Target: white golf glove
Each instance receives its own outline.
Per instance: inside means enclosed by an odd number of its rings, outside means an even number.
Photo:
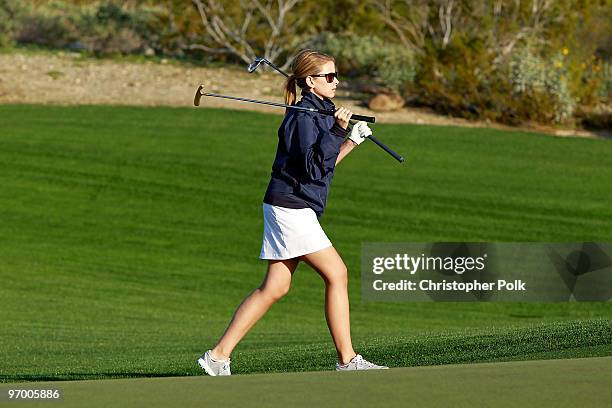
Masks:
[[[353,127],[350,134],[349,139],[358,145],[362,143],[366,138],[372,135],[372,131],[364,121],[358,121]]]

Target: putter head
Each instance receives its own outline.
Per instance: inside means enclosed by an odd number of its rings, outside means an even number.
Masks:
[[[263,60],[264,59],[260,57],[256,57],[254,61],[250,64],[249,65],[247,69],[249,73],[251,73],[255,71],[259,66]]]
[[[199,106],[200,102],[200,100],[203,94],[202,89],[203,91],[203,85],[200,85],[197,90],[195,94],[194,101],[194,106]]]

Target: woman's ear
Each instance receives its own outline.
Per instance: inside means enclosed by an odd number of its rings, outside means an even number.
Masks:
[[[311,89],[315,87],[314,81],[312,77],[308,76],[305,78],[305,82],[307,86]]]

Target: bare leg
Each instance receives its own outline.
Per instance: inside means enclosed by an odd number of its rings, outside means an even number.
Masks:
[[[212,350],[212,354],[215,359],[228,359],[232,351],[239,342],[255,324],[269,309],[272,305],[289,291],[292,275],[299,263],[298,257],[293,259],[277,261],[273,260],[269,261],[266,275],[262,284],[243,300],[235,312],[231,321],[225,332],[216,345]]]
[[[348,363],[356,354],[353,348],[350,331],[349,301],[348,294],[348,272],[346,266],[333,246],[311,254],[305,255],[300,258],[313,268],[324,280],[326,285],[325,302],[325,311],[327,323],[335,345],[337,350],[339,363],[344,364]]]

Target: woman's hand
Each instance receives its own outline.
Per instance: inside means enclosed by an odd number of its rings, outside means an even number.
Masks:
[[[359,121],[354,125],[350,134],[349,139],[356,145],[360,144],[368,137],[372,135],[372,132],[365,121]]]
[[[349,121],[353,113],[353,112],[343,107],[339,107],[336,111],[334,115],[336,121],[343,129],[347,129]]]

